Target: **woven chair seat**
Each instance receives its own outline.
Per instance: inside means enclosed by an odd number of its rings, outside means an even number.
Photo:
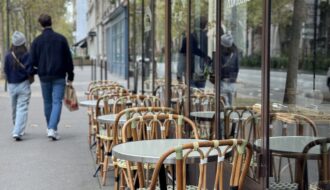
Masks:
[[[319,187],[319,183],[318,182],[314,182],[309,184],[309,188],[307,189],[312,190],[324,190],[324,189],[328,190],[330,186],[330,181],[324,181],[326,182],[322,182],[320,183],[324,185],[320,185],[323,187]]]
[[[108,140],[109,141],[113,140],[113,136],[108,136],[107,133],[106,129],[102,127],[102,128],[99,129],[99,134],[97,134],[97,137],[103,140]]]
[[[297,190],[298,188],[298,184],[296,183],[277,183],[274,182],[270,183],[270,185],[269,190]]]
[[[127,169],[127,164],[126,160],[120,160],[120,159],[113,163],[115,166],[115,164],[120,168],[121,168]],[[155,164],[144,164],[144,168],[147,169],[151,169],[155,167]],[[135,165],[134,165],[130,168],[133,170],[137,170],[137,166]]]
[[[311,184],[309,186],[309,190],[320,190],[320,189],[316,183]]]
[[[105,135],[97,135],[98,138],[105,140],[113,140],[113,137],[109,137]]]

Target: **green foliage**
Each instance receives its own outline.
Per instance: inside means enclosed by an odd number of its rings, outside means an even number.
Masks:
[[[260,68],[261,66],[261,55],[259,54],[253,54],[255,55],[247,56],[243,57],[240,62],[240,65],[245,67],[256,68]]]
[[[272,7],[271,12],[272,24],[284,26],[290,24],[292,15],[292,11],[290,8],[290,4],[292,4],[294,0],[275,0],[277,1],[272,1]],[[263,8],[263,1],[259,0],[255,0],[253,1],[249,1],[248,6],[248,11],[247,20],[248,26],[253,28],[260,27],[262,24]]]
[[[271,68],[277,69],[281,69],[282,70],[286,68],[288,63],[288,57],[283,56],[281,57],[271,57]]]
[[[330,58],[329,56],[321,55],[317,55],[315,59],[315,69],[316,71],[325,72],[329,69],[327,68],[330,67]],[[313,70],[313,63],[314,61],[313,56],[309,56],[302,60],[300,62],[300,68],[303,68],[301,69],[306,70],[312,72]]]
[[[51,0],[11,0],[10,2],[11,12],[10,10],[11,16],[11,32],[15,30],[19,30],[25,33],[27,40],[31,42],[40,32],[41,28],[38,22],[38,18],[42,13],[46,13],[52,16],[53,26],[54,30],[62,34],[68,38],[69,42],[73,41],[72,40],[72,23],[67,23],[66,11],[67,13],[66,5],[70,0],[55,0],[57,1]]]
[[[315,69],[317,73],[323,73],[328,70],[328,68],[330,65],[330,57],[323,54],[317,54],[315,61]],[[250,56],[246,56],[241,59],[240,65],[244,67],[253,68],[260,68],[261,66],[261,55],[259,54],[255,54]],[[270,61],[272,62],[270,64],[272,69],[281,70],[285,70],[287,67],[289,63],[288,62],[288,57],[286,56],[279,56],[277,57],[271,57]],[[302,71],[310,73],[314,72],[313,71],[313,57],[314,56],[310,55],[308,56],[300,59],[299,62],[299,70]]]

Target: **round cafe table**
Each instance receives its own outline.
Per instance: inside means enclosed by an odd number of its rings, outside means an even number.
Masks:
[[[134,162],[147,163],[157,163],[161,156],[167,151],[172,148],[182,144],[191,143],[198,141],[202,141],[204,140],[190,139],[159,139],[155,140],[150,140],[136,141],[119,144],[113,147],[112,152],[113,156],[117,158]],[[160,186],[160,190],[167,189],[166,184],[166,180],[165,169],[162,167],[159,174]],[[200,161],[198,152],[191,152],[185,163],[197,163]],[[164,162],[164,164],[176,164],[176,154],[174,153],[168,156]],[[209,153],[208,161],[216,161],[218,156],[217,151],[213,150]],[[201,150],[206,152],[208,149],[206,146],[205,148],[201,148]],[[220,148],[223,152],[226,147],[222,146]]]
[[[304,136],[278,136],[274,137],[270,137],[269,140],[269,148],[272,152],[277,153],[284,155],[284,154],[290,156],[290,154],[302,153],[302,152],[304,148],[308,143],[318,139],[322,139],[322,137]],[[309,151],[309,154],[319,154],[320,150],[319,146],[315,147]],[[261,146],[261,139],[257,139],[255,143],[256,146],[259,147]]]
[[[113,147],[112,152],[114,157],[121,159],[135,162],[148,163],[156,163],[162,155],[164,153],[171,148],[175,147],[179,145],[201,141],[205,140],[187,139],[158,139],[156,140],[150,140],[136,141],[119,144]],[[199,156],[196,152],[196,154],[191,154],[187,160],[187,163],[197,163],[199,160]],[[176,164],[176,157],[175,153],[167,158],[164,162],[164,164]],[[216,150],[209,155],[214,155],[214,161],[216,160],[217,156]],[[207,148],[203,150],[209,150]],[[220,148],[225,148],[224,146]]]
[[[84,101],[80,101],[79,104],[80,106],[85,107],[91,108],[95,108],[97,103],[97,100],[82,100]],[[112,105],[116,102],[112,99],[108,100],[108,105]],[[103,100],[100,104],[101,107],[103,107]],[[126,104],[131,104],[131,102],[129,101],[127,101]]]
[[[307,170],[303,170],[304,166],[304,160],[303,158],[312,160],[317,158],[315,157],[320,154],[320,146],[316,146],[309,150],[308,154],[307,155],[303,155],[302,153],[305,146],[309,143],[313,141],[318,139],[322,139],[322,137],[304,136],[278,136],[274,137],[270,137],[269,140],[269,148],[271,152],[277,156],[292,158],[295,158],[296,162],[295,163],[295,181],[298,185],[298,187],[304,187],[303,178],[304,178],[306,177],[307,173],[303,173],[308,171]],[[261,147],[262,141],[261,139],[257,139],[255,143],[256,148],[257,147]]]
[[[85,107],[92,108],[96,107],[97,101],[98,100],[82,100],[84,101],[80,101],[79,104],[80,106]],[[101,106],[103,106],[103,102],[101,102]],[[110,102],[113,104],[113,101]]]
[[[190,116],[193,117],[204,119],[208,120],[212,120],[214,118],[215,112],[216,111],[198,111],[194,112],[190,112]]]
[[[116,116],[118,114],[108,114],[106,115],[102,115],[97,117],[97,121],[101,123],[111,123],[115,122]],[[126,117],[120,117],[119,122],[119,124],[124,124],[126,121]]]

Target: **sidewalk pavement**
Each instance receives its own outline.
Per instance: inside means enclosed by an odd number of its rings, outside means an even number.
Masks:
[[[63,106],[61,120],[59,124],[59,133],[62,138],[58,141],[50,141],[46,135],[46,124],[43,112],[43,105],[38,77],[36,77],[36,81],[32,86],[32,95],[29,107],[29,116],[27,129],[22,141],[18,142],[13,140],[11,134],[12,127],[10,99],[8,92],[4,92],[4,82],[0,82],[0,106],[1,104],[0,125],[0,190],[60,190],[85,190],[112,189],[111,185],[114,181],[108,178],[108,185],[102,188],[98,178],[93,177],[96,167],[93,153],[90,151],[87,140],[88,128],[88,124],[86,108],[82,107],[76,112],[70,112]],[[75,80],[73,84],[77,91],[79,101],[85,99],[84,91],[85,91],[91,78],[91,69],[88,65],[82,68],[75,66]],[[108,74],[108,79],[126,84],[124,79]]]

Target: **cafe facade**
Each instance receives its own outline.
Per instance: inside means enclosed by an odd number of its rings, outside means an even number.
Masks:
[[[118,11],[110,14],[104,31],[108,49],[104,53],[107,57],[109,71],[122,74],[128,80],[127,87],[135,93],[158,95],[166,107],[175,107],[179,113],[194,119],[200,126],[205,128],[205,138],[214,139],[244,138],[253,145],[254,151],[251,168],[245,181],[246,189],[264,189],[283,185],[296,187],[302,184],[312,185],[313,182],[329,180],[329,164],[323,165],[317,155],[322,155],[320,148],[309,152],[307,144],[316,139],[330,139],[330,88],[329,84],[330,52],[330,0],[213,0],[128,0],[118,2]],[[228,49],[224,45],[229,40],[222,35],[230,36],[229,43],[235,46],[235,52],[238,64],[238,72],[234,81],[230,81],[230,91],[224,85],[226,73],[223,72],[226,65],[222,56]],[[200,119],[191,113],[196,110],[196,93],[213,94],[215,98],[206,102],[201,110],[213,113],[210,119]],[[329,144],[321,151],[329,151]],[[303,162],[300,155],[304,155]]]

